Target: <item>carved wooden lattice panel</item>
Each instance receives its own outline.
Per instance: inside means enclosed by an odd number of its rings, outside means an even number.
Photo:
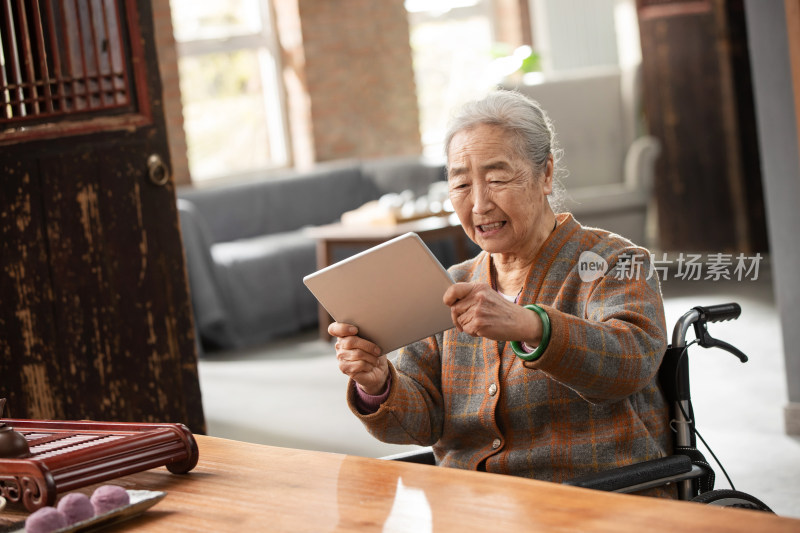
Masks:
[[[126,58],[123,26],[120,16],[124,11],[119,0],[5,0],[0,8],[0,103],[0,124],[17,124],[50,117],[120,108],[127,110],[132,103],[132,87]]]

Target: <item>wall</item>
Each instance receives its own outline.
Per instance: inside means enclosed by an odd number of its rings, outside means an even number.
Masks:
[[[409,28],[403,0],[342,0],[335,2],[327,0],[274,0],[280,44],[283,52],[284,75],[294,160],[296,165],[304,166],[314,162],[353,157],[362,158],[421,154],[417,101],[409,40]]]
[[[794,108],[794,95],[800,87],[793,87],[787,35],[785,6],[782,0],[745,0],[760,146],[775,294],[781,320],[789,402],[786,409],[786,430],[789,434],[800,435],[800,353],[796,348],[800,343],[800,281],[796,267],[800,262],[800,247],[796,233],[800,227],[800,212],[796,209],[800,201],[800,161],[798,157],[798,139],[797,116],[800,110]],[[787,7],[799,0],[786,0]]]

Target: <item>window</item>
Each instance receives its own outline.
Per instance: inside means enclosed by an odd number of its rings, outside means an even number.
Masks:
[[[450,111],[459,104],[485,95],[498,81],[490,75],[494,37],[493,32],[490,0],[406,0],[405,5],[408,11],[420,116],[420,127],[425,155],[436,158],[442,157],[442,143]]]
[[[513,86],[518,82],[513,78],[506,78],[533,52],[541,72],[526,74],[523,79],[528,83],[540,83],[547,77],[571,70],[599,67],[635,65],[641,60],[634,0],[527,0],[527,10],[514,13],[504,8],[514,3],[495,0],[404,0],[408,14],[420,113],[420,123],[425,154],[432,157],[442,157],[442,143],[450,111],[463,102],[481,97],[501,84]],[[524,46],[516,48],[497,33],[504,24],[526,26],[533,38],[533,50]]]
[[[173,24],[177,44],[180,81],[189,164],[193,181],[247,174],[261,169],[287,165],[288,158],[283,107],[276,56],[277,46],[267,0],[171,0]]]

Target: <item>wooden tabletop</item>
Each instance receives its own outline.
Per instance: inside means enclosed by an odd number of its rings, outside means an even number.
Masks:
[[[191,473],[178,476],[160,468],[120,478],[112,482],[125,488],[167,491],[167,497],[141,515],[115,526],[115,531],[168,532],[227,531],[336,532],[405,531],[409,532],[522,531],[584,531],[595,532],[689,531],[800,532],[800,521],[763,513],[599,492],[508,476],[318,452],[272,447],[197,435],[201,460]]]

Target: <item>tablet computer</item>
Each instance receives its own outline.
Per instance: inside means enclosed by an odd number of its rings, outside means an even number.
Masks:
[[[449,275],[416,233],[410,232],[362,252],[304,277],[303,282],[333,318],[338,322],[352,324],[359,328],[359,336],[375,343],[386,353],[449,328],[453,327],[449,307],[442,302],[444,293],[453,282]]]

